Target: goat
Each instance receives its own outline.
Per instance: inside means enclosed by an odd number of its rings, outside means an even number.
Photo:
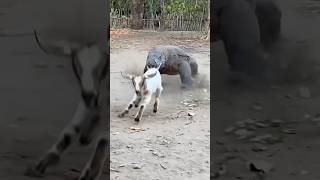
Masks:
[[[134,96],[127,107],[117,116],[123,118],[124,117],[134,105],[136,108],[140,106],[139,110],[135,117],[135,121],[138,122],[140,121],[147,104],[150,104],[151,99],[153,94],[155,94],[155,101],[153,109],[153,111],[155,114],[158,110],[159,103],[159,99],[163,89],[161,80],[161,76],[159,71],[158,68],[148,68],[148,69],[144,74],[139,76],[135,76],[130,74],[123,74],[121,71],[121,75],[126,79],[131,80],[135,90]]]
[[[109,64],[107,61],[107,54],[99,45],[94,43],[90,44],[81,44],[68,42],[64,40],[59,41],[53,40],[49,41],[43,37],[35,30],[34,35],[37,43],[41,49],[47,53],[53,53],[56,55],[64,55],[71,57],[73,70],[78,80],[82,97],[72,121],[64,130],[56,142],[34,167],[28,168],[24,175],[38,177],[43,176],[47,168],[52,165],[58,163],[61,155],[72,143],[78,139],[81,145],[88,145],[94,138],[97,132],[102,132],[97,128],[102,127],[108,128],[108,124],[101,120],[103,115],[101,112],[104,107],[100,104],[107,103],[109,97],[105,94],[107,90],[104,87],[108,89],[109,84],[109,80],[107,77],[107,73],[109,70]],[[78,180],[98,180],[100,176],[108,155],[107,152],[109,145],[109,140],[106,132],[103,131],[104,134],[99,138],[95,151],[83,170]],[[102,96],[106,96],[103,102],[101,103]],[[108,109],[105,118],[109,118]]]

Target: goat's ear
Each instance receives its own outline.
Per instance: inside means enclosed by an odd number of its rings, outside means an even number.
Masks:
[[[157,73],[156,71],[155,73],[147,75],[144,75],[145,80],[146,79],[153,78]]]
[[[60,56],[69,56],[75,51],[81,48],[81,46],[80,45],[76,43],[72,43],[64,40],[56,40],[41,36],[35,29],[34,32],[35,39],[38,45],[42,50],[48,54],[52,54]]]
[[[125,73],[121,72],[121,76],[125,79],[131,80],[135,77],[134,76],[127,73]]]

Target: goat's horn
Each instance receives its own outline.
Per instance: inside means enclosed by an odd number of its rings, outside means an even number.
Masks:
[[[44,39],[37,31],[38,30],[34,30],[34,33],[35,39],[39,47],[45,52],[49,54],[50,53],[57,55],[71,55],[71,53],[77,49],[81,48],[81,46],[80,45],[76,43],[72,43],[64,40],[55,40],[47,38]]]

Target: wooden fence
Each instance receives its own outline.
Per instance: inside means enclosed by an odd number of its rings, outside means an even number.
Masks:
[[[166,16],[163,21],[164,23],[164,30],[171,31],[202,31],[206,29],[207,24],[207,20],[202,17],[188,17],[176,15],[171,15],[173,16]],[[125,18],[111,17],[110,22],[112,28],[128,28],[130,23],[130,19],[129,18]],[[144,29],[153,30],[159,30],[161,25],[161,21],[158,19],[143,19],[144,25]]]

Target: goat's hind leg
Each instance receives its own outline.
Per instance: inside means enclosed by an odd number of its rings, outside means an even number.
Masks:
[[[58,163],[61,155],[72,143],[79,135],[81,131],[81,124],[87,117],[89,112],[83,103],[80,103],[74,116],[73,119],[72,123],[67,126],[61,134],[58,140],[57,141],[51,148],[41,159],[34,167],[30,168],[29,167],[25,173],[26,176],[38,177],[42,177],[48,167]]]
[[[82,172],[80,178],[79,176],[79,180],[98,180],[101,175],[105,163],[109,163],[110,162],[106,162],[107,155],[108,139],[105,137],[101,137],[98,142],[94,153],[91,158],[86,165]]]
[[[98,132],[97,128],[98,128],[101,121],[100,114],[98,110],[98,109],[94,110],[91,110],[90,113],[86,119],[81,123],[81,130],[80,134],[79,141],[81,145],[88,145],[97,134],[94,132]]]
[[[142,116],[147,104],[149,104],[151,100],[151,95],[146,95],[148,96],[143,97],[142,102],[140,106],[139,110],[135,117],[135,121],[138,122],[140,121]]]
[[[162,88],[158,88],[156,91],[155,96],[155,101],[153,109],[154,114],[155,113],[157,113],[158,109],[160,96],[162,91]]]

